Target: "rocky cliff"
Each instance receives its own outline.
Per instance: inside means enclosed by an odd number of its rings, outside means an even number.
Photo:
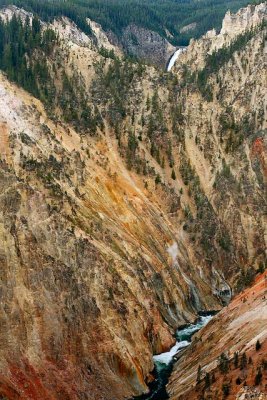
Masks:
[[[262,3],[258,5],[249,5],[248,7],[240,9],[236,14],[232,14],[229,10],[226,14],[222,22],[222,27],[219,33],[216,33],[215,29],[207,32],[202,38],[197,40],[193,39],[190,42],[187,52],[183,53],[181,57],[179,57],[179,63],[176,68],[179,69],[179,65],[186,64],[192,70],[203,68],[205,64],[205,60],[207,55],[219,50],[225,46],[229,46],[231,42],[244,33],[262,24],[266,19],[266,3]]]
[[[267,274],[262,274],[256,281],[253,286],[243,292],[232,301],[230,305],[226,307],[199,333],[195,334],[191,347],[185,350],[175,367],[168,388],[171,399],[220,399],[228,398],[229,400],[254,398],[259,399],[265,399],[267,376],[266,354],[267,348]],[[258,340],[259,345],[255,346]]]
[[[155,198],[149,198],[143,190],[140,182],[134,181],[117,155],[114,141],[108,136],[89,143],[70,128],[50,122],[39,103],[1,77],[1,303],[1,393],[9,398],[34,399],[54,398],[75,399],[90,392],[90,399],[120,398],[145,389],[144,379],[152,368],[151,354],[167,348],[174,342],[169,327],[193,317],[195,310],[191,304],[188,284],[173,264],[167,250],[175,239],[175,233],[166,215],[162,214]],[[206,283],[207,296],[203,307],[214,307],[211,291]],[[187,268],[186,251],[180,261]]]
[[[118,53],[103,52],[99,30],[99,43],[87,36],[67,19],[55,21],[48,26],[57,33],[57,40],[44,61],[47,65],[47,86],[53,95],[52,100],[42,91],[43,103],[12,83],[2,73],[0,80],[0,132],[1,136],[0,211],[1,308],[0,365],[0,394],[10,399],[122,399],[146,390],[146,383],[153,368],[152,355],[168,348],[174,341],[172,333],[178,326],[195,319],[199,310],[219,309],[228,302],[232,292],[245,286],[256,269],[264,266],[264,187],[266,176],[265,133],[266,125],[266,109],[264,105],[266,62],[263,55],[265,31],[261,25],[232,53],[218,71],[211,71],[204,88],[186,71],[191,65],[183,60],[174,74],[165,74],[152,67],[131,62]],[[12,14],[25,15],[21,10],[8,9],[0,13],[8,19]],[[31,62],[37,62],[44,53],[37,49]]]
[[[128,53],[137,57],[143,60],[149,61],[153,64],[160,67],[165,68],[168,60],[175,51],[175,47],[168,42],[167,39],[163,38],[157,33],[132,24],[124,28],[121,40],[122,44],[124,48]]]

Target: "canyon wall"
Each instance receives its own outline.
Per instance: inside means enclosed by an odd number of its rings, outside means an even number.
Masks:
[[[230,305],[226,307],[200,332],[194,335],[192,345],[184,351],[174,368],[168,387],[168,391],[171,399],[185,400],[190,399],[224,399],[223,387],[229,387],[229,393],[226,397],[230,400],[241,399],[264,399],[266,395],[266,363],[265,359],[267,347],[267,301],[266,297],[267,291],[267,277],[266,273],[258,277],[254,285],[237,296]],[[255,385],[255,377],[260,369],[262,373],[262,380]],[[211,380],[209,386],[205,381],[207,373]],[[260,344],[260,348],[255,347],[258,340]],[[246,364],[241,356],[246,355]]]

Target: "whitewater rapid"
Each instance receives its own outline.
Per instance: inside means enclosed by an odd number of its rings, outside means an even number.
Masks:
[[[207,316],[201,316],[196,324],[191,324],[176,333],[177,339],[178,339],[173,347],[167,352],[162,353],[158,355],[152,356],[156,367],[157,369],[158,364],[164,364],[168,365],[173,361],[173,357],[180,351],[184,348],[190,345],[190,340],[192,335],[203,327],[212,319],[212,314]]]
[[[140,396],[134,397],[134,400],[164,400],[169,398],[166,388],[170,376],[172,371],[175,359],[175,355],[183,349],[191,344],[191,338],[194,333],[198,331],[208,323],[212,319],[213,315],[208,315],[199,317],[196,323],[187,325],[186,327],[180,330],[176,331],[176,338],[177,340],[175,344],[169,351],[153,356],[153,359],[155,368],[153,372],[154,378],[156,379],[149,384],[149,393],[144,394]]]
[[[176,353],[177,355],[178,351],[186,347],[191,343],[186,340],[183,341],[179,342],[178,342],[167,352],[159,354],[160,355],[153,356],[153,359],[155,363],[162,363],[168,365],[172,360]]]

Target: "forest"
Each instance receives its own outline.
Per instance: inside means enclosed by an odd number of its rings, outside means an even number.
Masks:
[[[4,21],[0,19],[0,70],[4,71],[10,81],[15,82],[34,96],[42,101],[50,117],[55,118],[55,110],[60,109],[64,120],[76,126],[79,125],[84,131],[88,131],[95,133],[97,125],[102,123],[97,108],[93,112],[88,106],[87,96],[84,89],[84,85],[80,81],[75,70],[70,78],[66,74],[64,68],[55,68],[55,64],[51,60],[59,60],[59,45],[59,39],[53,30],[49,29],[42,29],[40,20],[36,15],[33,19],[31,24],[28,17],[25,22],[18,18],[14,15],[9,21]],[[54,86],[56,81],[58,81],[58,87]]]
[[[45,102],[52,98],[52,94],[49,95],[50,88],[49,81],[49,73],[46,58],[51,52],[57,39],[54,31],[48,29],[42,32],[40,20],[36,17],[33,18],[32,25],[28,17],[24,23],[19,19],[14,16],[8,23],[4,23],[0,18],[0,69],[4,71],[10,80],[14,81],[23,87],[36,97],[41,99]],[[38,58],[36,61],[33,55],[38,50]]]
[[[36,14],[42,19],[47,21],[63,15],[68,17],[74,21],[85,33],[90,34],[90,28],[86,22],[87,17],[101,24],[105,31],[111,31],[120,37],[124,28],[132,23],[157,32],[175,45],[187,45],[191,37],[198,38],[208,30],[212,28],[219,29],[225,12],[229,9],[234,12],[251,2],[247,0],[109,0],[111,1],[102,0],[0,0],[0,7],[6,5],[12,4],[23,8]],[[189,30],[181,28],[193,24]],[[251,1],[253,2],[261,2],[256,0]]]

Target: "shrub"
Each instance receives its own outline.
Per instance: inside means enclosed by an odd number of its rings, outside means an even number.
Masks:
[[[234,355],[234,364],[235,368],[237,368],[239,363],[239,356],[238,352],[235,352]]]
[[[261,384],[262,380],[262,372],[261,368],[259,368],[255,377],[255,385],[257,386]]]
[[[227,383],[223,383],[222,387],[222,391],[225,398],[226,397],[230,394],[230,385]]]
[[[226,374],[229,370],[229,360],[227,356],[223,353],[222,353],[219,359],[219,368],[222,373]]]
[[[160,183],[161,183],[161,178],[159,174],[157,174],[155,179],[155,183],[156,185]]]
[[[257,352],[258,351],[259,351],[261,347],[261,343],[260,343],[259,339],[258,339],[255,346]]]
[[[241,357],[240,368],[240,370],[242,370],[246,368],[247,364],[247,357],[245,352],[244,352]]]

